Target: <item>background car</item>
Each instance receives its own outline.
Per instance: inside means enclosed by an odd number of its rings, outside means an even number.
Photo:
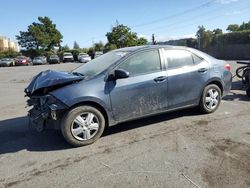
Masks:
[[[78,56],[78,61],[81,63],[86,63],[90,61],[91,59],[91,57],[86,53],[80,53]]]
[[[15,62],[15,66],[25,66],[23,65],[27,66],[31,64],[31,59],[29,57],[23,56],[18,56],[17,58],[16,56]]]
[[[49,60],[49,64],[59,64],[60,62],[60,58],[56,55],[52,55],[50,56],[48,62]]]
[[[72,54],[73,53],[67,52],[66,51],[63,55],[63,62],[74,62],[74,58]]]
[[[43,126],[48,122],[47,126],[54,125],[59,125],[65,139],[71,144],[75,146],[80,146],[90,144],[97,140],[102,134],[106,126],[110,126],[127,121],[174,110],[198,106],[203,113],[211,113],[217,110],[223,97],[230,91],[232,79],[232,75],[230,71],[230,65],[224,61],[216,59],[200,51],[191,48],[172,46],[141,46],[137,47],[123,48],[109,52],[75,69],[71,72],[65,72],[49,71],[43,72],[36,76],[25,90],[26,95],[30,97],[29,105],[34,107],[30,112],[30,121],[32,126],[39,127]],[[41,113],[46,114],[38,122],[36,121]],[[42,112],[41,109],[48,109]]]
[[[3,67],[14,66],[15,62],[14,63],[14,59],[10,58],[4,58],[0,60],[0,66]]]
[[[39,57],[35,57],[32,62],[33,65],[43,65],[47,64],[47,58],[44,56],[37,56]]]
[[[99,56],[103,55],[103,52],[101,51],[96,51],[94,57],[95,58],[99,57]]]
[[[79,53],[77,57],[77,58],[79,62],[80,57],[84,55],[89,55],[86,53]]]

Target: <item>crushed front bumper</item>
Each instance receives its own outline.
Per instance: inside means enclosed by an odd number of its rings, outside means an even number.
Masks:
[[[47,96],[35,96],[30,98],[27,102],[28,106],[33,106],[33,108],[29,110],[28,114],[29,120],[29,127],[35,130],[40,132],[41,131],[45,128],[52,129],[60,129],[60,123],[63,115],[69,107],[67,106],[57,99],[50,95],[45,95]]]

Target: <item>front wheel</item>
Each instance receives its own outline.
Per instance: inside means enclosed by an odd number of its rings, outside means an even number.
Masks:
[[[104,130],[105,126],[105,119],[102,113],[97,109],[91,106],[80,106],[75,108],[74,108],[68,112],[65,116],[62,121],[61,127],[61,131],[64,137],[68,143],[74,146],[82,146],[86,145],[91,144],[97,140],[102,134]]]
[[[199,106],[202,112],[207,113],[211,113],[215,111],[216,111],[220,104],[221,100],[221,91],[219,87],[218,86],[214,84],[207,85],[204,89],[201,97]]]

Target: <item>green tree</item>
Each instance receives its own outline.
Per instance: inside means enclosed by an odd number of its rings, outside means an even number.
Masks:
[[[87,54],[88,52],[88,55],[92,58],[90,59],[94,59],[95,54],[94,49],[92,46],[90,49],[89,47]]]
[[[211,43],[213,38],[213,32],[208,30],[206,31],[205,27],[204,26],[200,26],[197,28],[199,28],[196,34],[198,41],[198,46],[200,49],[204,49],[210,46]]]
[[[148,40],[142,37],[140,37],[137,41],[137,45],[140,45],[138,46],[142,45],[146,45],[148,41],[146,41]]]
[[[215,46],[218,42],[217,39],[219,35],[223,35],[223,33],[222,29],[216,28],[218,29],[214,29],[212,32],[212,37],[211,46]]]
[[[20,53],[12,50],[13,49],[9,49],[9,50],[1,52],[0,53],[0,59],[3,58],[14,58],[19,55],[20,55]]]
[[[117,49],[117,46],[114,44],[107,43],[104,47],[104,51],[103,49],[104,53],[105,53],[109,51]]]
[[[69,51],[70,49],[68,45],[67,44],[61,48],[61,51]]]
[[[57,29],[55,24],[47,17],[38,17],[38,23],[35,22],[28,26],[28,30],[26,31],[20,31],[20,35],[17,35],[16,38],[17,39],[20,46],[28,50],[35,49],[35,50],[39,50],[40,49],[49,51],[53,49],[55,47],[59,47],[63,37],[62,37],[61,33]]]
[[[143,45],[147,43],[147,40],[145,39],[138,39],[137,33],[131,31],[131,30],[129,27],[122,24],[118,24],[118,22],[116,26],[112,28],[111,32],[109,32],[106,34],[107,38],[109,44],[114,44],[119,48],[126,47],[130,46]]]
[[[36,49],[37,50],[39,49],[39,45],[37,40],[36,39],[31,33],[30,31],[20,31],[20,35],[17,35],[16,38],[18,40],[18,44],[22,47],[28,50]]]
[[[189,38],[186,40],[186,44],[189,48],[190,47],[194,48],[197,47],[197,40],[193,38]]]
[[[89,49],[87,48],[82,48],[82,52],[87,53]]]
[[[238,24],[232,24],[228,25],[228,26],[226,30],[230,32],[235,32],[240,30],[240,28]]]
[[[74,42],[73,48],[76,49],[80,49],[80,48],[79,44],[75,41]]]
[[[242,31],[250,30],[250,21],[247,23],[244,22],[240,25],[239,30]]]
[[[95,42],[93,47],[95,51],[103,51],[104,47],[103,43],[101,41],[97,43],[96,44]]]
[[[213,35],[223,34],[223,33],[222,29],[216,28],[218,29],[214,29],[213,31]]]

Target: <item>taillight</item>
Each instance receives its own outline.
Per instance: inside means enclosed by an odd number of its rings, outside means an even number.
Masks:
[[[231,71],[231,66],[227,63],[228,64],[224,64],[224,68],[229,71]]]

